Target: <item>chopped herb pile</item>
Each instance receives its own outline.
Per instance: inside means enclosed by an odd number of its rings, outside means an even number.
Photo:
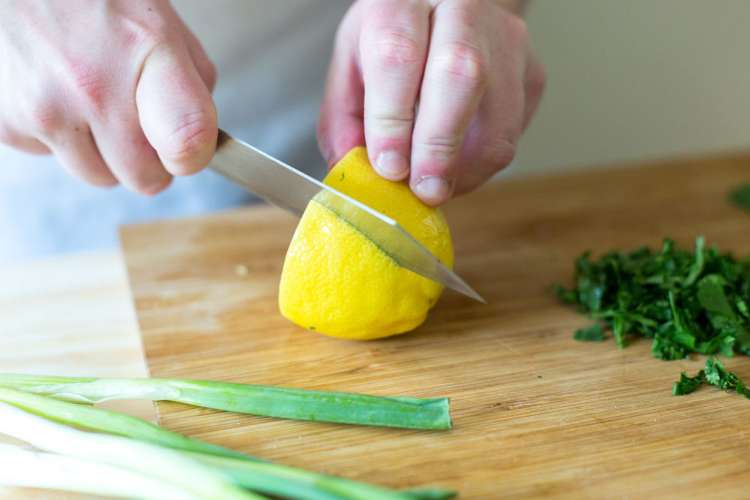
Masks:
[[[665,238],[661,250],[655,251],[645,247],[629,252],[612,252],[594,260],[588,252],[579,257],[575,264],[575,288],[556,287],[558,295],[564,302],[573,304],[599,322],[596,326],[575,332],[576,340],[601,340],[605,336],[600,324],[611,330],[618,346],[623,348],[631,337],[644,337],[652,339],[652,353],[657,358],[665,360],[681,359],[693,352],[709,355],[718,354],[732,356],[735,352],[750,354],[750,263],[719,252],[716,248],[706,248],[703,237],[698,237],[693,251],[678,249],[672,240]]]
[[[750,399],[750,391],[742,380],[735,374],[725,369],[721,362],[713,358],[709,358],[706,362],[705,370],[700,370],[695,376],[691,377],[684,373],[681,373],[680,380],[674,383],[673,388],[673,395],[679,396],[688,394],[693,392],[703,385],[713,385],[723,390],[738,393]]]

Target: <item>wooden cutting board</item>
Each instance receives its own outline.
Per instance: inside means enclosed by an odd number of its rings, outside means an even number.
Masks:
[[[453,202],[445,209],[454,234],[458,272],[489,301],[486,306],[447,291],[426,323],[412,334],[378,341],[352,342],[332,339],[295,327],[279,315],[276,303],[278,278],[296,220],[273,207],[258,207],[205,217],[124,227],[122,241],[151,376],[200,378],[390,395],[450,396],[455,429],[449,432],[423,432],[286,421],[222,413],[173,404],[159,404],[161,423],[171,429],[276,461],[394,487],[434,485],[458,489],[465,498],[528,497],[590,498],[613,497],[746,497],[750,475],[750,401],[708,388],[686,397],[672,397],[670,388],[682,370],[695,371],[704,364],[702,357],[669,363],[652,358],[645,340],[618,351],[612,343],[578,343],[571,338],[574,330],[591,322],[557,303],[550,285],[571,282],[573,258],[583,252],[659,244],[668,235],[689,246],[696,235],[704,234],[708,242],[739,253],[750,252],[750,215],[727,204],[727,191],[750,179],[750,154],[736,154],[501,181]],[[750,379],[750,358],[727,359],[727,366]]]

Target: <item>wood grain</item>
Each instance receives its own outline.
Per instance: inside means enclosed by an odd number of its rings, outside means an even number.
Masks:
[[[709,243],[741,253],[750,250],[750,215],[726,204],[727,190],[750,179],[750,154],[737,154],[586,171],[551,177],[531,177],[498,182],[450,204],[446,210],[455,237],[458,272],[483,294],[490,304],[483,305],[447,291],[425,325],[409,335],[363,343],[335,340],[300,329],[279,316],[276,303],[277,285],[284,254],[295,220],[273,207],[252,208],[214,216],[125,227],[122,240],[149,366],[153,376],[201,378],[384,394],[451,397],[455,429],[441,433],[378,429],[284,421],[220,413],[173,404],[159,404],[162,424],[171,429],[281,462],[396,487],[435,485],[459,489],[465,498],[529,497],[595,498],[746,497],[750,470],[749,401],[711,389],[681,398],[670,396],[671,385],[682,370],[693,371],[703,364],[702,358],[667,363],[650,357],[648,342],[636,342],[626,350],[617,350],[612,343],[590,344],[574,342],[572,331],[590,322],[556,302],[550,285],[571,280],[573,259],[581,252],[659,244],[665,235],[691,246],[695,235],[704,234]],[[750,361],[744,357],[727,360],[728,367],[750,378]]]

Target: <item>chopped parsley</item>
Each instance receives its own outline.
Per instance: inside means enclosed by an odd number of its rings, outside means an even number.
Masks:
[[[692,251],[678,248],[672,240],[665,239],[661,249],[657,251],[644,247],[630,252],[613,251],[594,260],[588,252],[580,256],[575,263],[575,286],[570,289],[557,286],[557,293],[562,301],[574,305],[597,321],[601,330],[611,330],[618,347],[625,347],[630,339],[641,337],[652,339],[651,351],[654,357],[665,360],[681,359],[692,353],[731,356],[735,353],[750,354],[750,263],[746,260],[738,260],[730,254],[722,254],[715,248],[706,248],[703,237],[698,237]],[[593,326],[575,333],[576,340],[601,340]]]
[[[695,376],[691,377],[682,372],[680,376],[680,380],[674,383],[673,388],[673,395],[677,396],[684,395],[691,393],[703,385],[712,385],[729,392],[735,392],[750,399],[750,391],[742,380],[735,374],[725,369],[721,362],[713,358],[709,358],[706,362],[705,369],[698,372]]]

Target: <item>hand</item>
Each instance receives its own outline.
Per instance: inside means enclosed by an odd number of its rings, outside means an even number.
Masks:
[[[318,134],[320,146],[329,163],[336,163],[351,147],[366,143],[372,164],[383,177],[393,180],[409,179],[412,190],[426,203],[438,206],[452,196],[474,189],[511,162],[519,138],[537,107],[544,87],[544,70],[530,49],[525,23],[518,15],[490,0],[359,0],[351,8],[339,28],[320,118]]]
[[[166,0],[0,0],[0,142],[33,153],[54,153],[67,170],[95,185],[106,186],[121,183],[131,189],[146,194],[154,194],[164,189],[175,175],[190,175],[205,166],[213,155],[217,137],[217,118],[210,93],[215,81],[215,69],[198,42]]]

